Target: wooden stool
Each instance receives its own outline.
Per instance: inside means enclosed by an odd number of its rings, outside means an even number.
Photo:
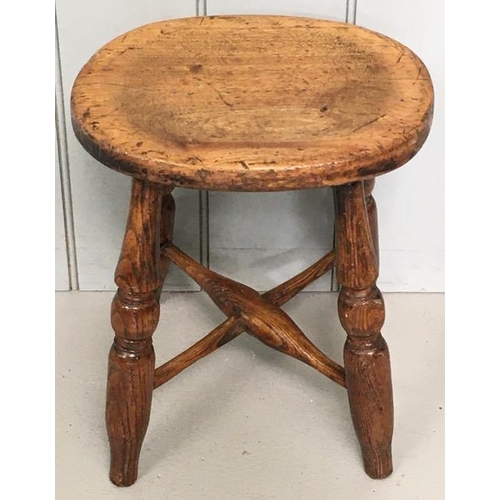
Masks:
[[[116,335],[109,356],[109,373],[107,393],[107,428],[111,450],[111,482],[121,486],[131,485],[137,478],[139,454],[149,421],[153,390],[201,358],[246,331],[269,346],[307,363],[347,390],[353,422],[361,446],[366,473],[373,478],[384,478],[392,472],[391,448],[393,412],[389,351],[380,331],[384,321],[384,302],[376,284],[378,273],[377,209],[372,194],[374,177],[400,167],[416,154],[428,136],[433,110],[433,87],[426,67],[412,51],[386,36],[352,25],[329,21],[277,16],[212,16],[153,23],[126,33],[101,48],[82,69],[75,82],[71,99],[73,127],[80,142],[93,157],[108,167],[133,177],[129,216],[115,279],[118,289],[112,304],[111,322]],[[335,188],[335,249],[299,275],[263,294],[201,266],[172,243],[175,207],[172,191],[176,186],[202,190],[241,191],[276,191],[330,186]],[[191,276],[227,316],[227,320],[192,347],[156,369],[152,338],[159,316],[159,295],[171,261]],[[334,266],[341,287],[338,301],[340,320],[347,333],[343,368],[315,347],[280,306]]]

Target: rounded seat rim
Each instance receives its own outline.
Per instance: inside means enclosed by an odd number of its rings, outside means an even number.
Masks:
[[[371,33],[397,44],[404,49],[421,65],[422,77],[428,81],[430,94],[427,107],[420,118],[419,126],[413,128],[383,151],[384,155],[359,154],[346,160],[335,158],[333,151],[331,161],[311,161],[305,164],[293,163],[276,165],[270,162],[253,163],[250,169],[243,160],[230,165],[210,163],[201,165],[196,162],[176,162],[166,157],[149,158],[121,150],[112,144],[96,140],[90,129],[83,126],[81,111],[74,104],[78,89],[77,84],[80,76],[93,58],[83,67],[76,79],[72,90],[71,103],[71,121],[76,137],[89,154],[102,164],[114,170],[127,175],[177,187],[205,190],[222,191],[279,191],[316,188],[340,185],[372,178],[394,170],[408,162],[421,148],[429,134],[433,117],[434,97],[431,78],[425,65],[408,47],[384,35],[363,27],[331,20],[294,16],[268,15],[228,15],[224,16],[208,16],[213,19],[272,18],[292,19],[310,22],[324,22],[336,25],[344,25]],[[154,22],[134,29],[117,37],[100,49],[96,53],[129,33],[151,26],[201,18],[190,17]],[[196,145],[189,145],[189,157],[196,158]],[[281,147],[286,147],[286,141],[282,142]],[[234,149],[238,150],[238,145],[234,144]]]

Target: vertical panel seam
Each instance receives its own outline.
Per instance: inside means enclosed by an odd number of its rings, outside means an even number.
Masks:
[[[349,23],[356,24],[357,6],[357,1],[359,0],[346,0],[346,14],[345,21]]]
[[[69,282],[70,290],[79,290],[74,223],[73,207],[72,200],[67,139],[63,88],[58,29],[57,15],[56,13],[55,24],[56,78],[56,130],[60,177],[63,214]]]
[[[210,267],[209,232],[209,195],[208,191],[199,191],[199,221],[200,225],[199,229],[200,247],[200,260],[201,264],[208,268]],[[196,0],[196,16],[207,16],[207,0]]]
[[[196,6],[195,4],[196,10],[196,16],[206,16],[207,14],[207,0],[195,0]]]

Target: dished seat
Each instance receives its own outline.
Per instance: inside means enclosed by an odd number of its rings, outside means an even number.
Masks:
[[[401,166],[417,152],[426,139],[432,119],[433,89],[427,69],[412,51],[390,38],[357,26],[322,20],[276,16],[215,16],[173,20],[149,24],[122,35],[101,48],[80,71],[72,90],[72,119],[75,132],[82,145],[100,162],[118,171],[149,180],[197,189],[247,191],[298,189],[341,184],[370,178]]]

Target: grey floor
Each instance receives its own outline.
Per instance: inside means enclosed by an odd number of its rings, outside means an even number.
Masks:
[[[56,294],[56,486],[57,500],[234,500],[276,499],[281,500],[376,500],[443,500],[444,493],[444,296],[440,294],[385,294],[387,315],[384,334],[391,348],[396,418],[393,448],[395,468],[392,477],[381,481],[370,480],[363,472],[359,450],[351,424],[345,391],[312,369],[244,335],[191,367],[154,393],[152,417],[143,448],[138,482],[130,488],[116,488],[107,479],[108,452],[104,423],[104,401],[107,354],[112,337],[108,310],[113,294],[106,292],[66,292]],[[162,317],[154,338],[158,365],[193,343],[225,318],[202,293],[162,295]],[[341,361],[344,335],[336,316],[336,295],[325,293],[301,293],[284,308],[315,343],[336,360]]]

